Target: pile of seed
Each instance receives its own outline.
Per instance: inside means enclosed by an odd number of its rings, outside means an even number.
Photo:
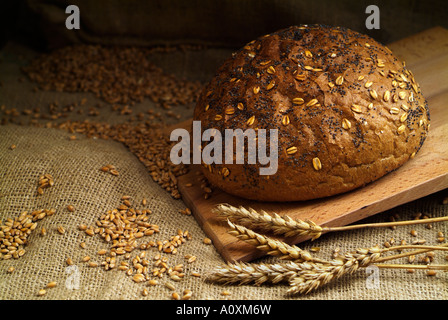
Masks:
[[[36,58],[23,70],[30,80],[38,83],[41,89],[71,92],[91,92],[111,105],[113,110],[117,110],[122,114],[130,114],[133,110],[128,106],[147,98],[165,108],[172,106],[189,104],[195,102],[202,88],[201,83],[179,79],[151,63],[150,58],[154,52],[171,52],[177,50],[195,50],[201,47],[189,46],[162,48],[120,47],[107,47],[95,45],[77,45],[63,48]],[[169,135],[160,129],[164,121],[160,113],[149,110],[147,116],[141,112],[124,123],[116,125],[85,120],[80,123],[64,119],[61,124],[60,120],[67,117],[76,109],[78,113],[84,113],[87,100],[83,98],[81,101],[67,106],[61,106],[56,102],[52,103],[47,113],[39,107],[18,112],[15,108],[8,109],[4,106],[0,106],[3,115],[0,124],[13,123],[25,124],[18,118],[22,115],[31,116],[29,124],[67,130],[71,133],[80,133],[90,137],[116,140],[128,147],[148,169],[153,180],[170,193],[173,198],[180,199],[180,194],[177,187],[177,177],[188,172],[187,168],[184,164],[176,165],[172,164],[169,157],[172,146],[176,143],[169,140]],[[87,115],[94,116],[99,114],[98,109],[91,106]],[[101,169],[117,176],[117,169],[103,167]],[[171,112],[166,115],[179,118],[178,114]],[[50,120],[44,124],[37,120]]]
[[[37,226],[37,221],[42,219],[55,213],[55,209],[43,209],[39,210],[36,210],[30,213],[26,211],[22,212],[19,216],[13,219],[8,217],[5,222],[0,222],[0,259],[20,258],[26,252],[24,248],[28,242],[28,237]]]
[[[45,174],[39,177],[37,192],[40,196],[41,195],[44,193],[44,189],[47,188],[48,188],[54,185],[54,179],[51,174]]]
[[[160,105],[185,105],[195,101],[201,89],[201,83],[179,79],[172,75],[166,73],[150,61],[149,57],[153,49],[134,47],[105,47],[97,45],[77,45],[63,48],[39,57],[31,62],[31,64],[23,69],[30,79],[39,84],[41,90],[52,90],[70,92],[92,92],[98,97],[111,104],[131,104],[142,101],[147,98]]]
[[[191,235],[188,231],[178,230],[176,234],[165,240],[145,240],[145,238],[159,232],[159,226],[149,222],[152,211],[148,209],[138,209],[133,207],[128,196],[123,196],[120,205],[116,208],[108,211],[99,217],[94,226],[80,225],[79,230],[92,237],[98,235],[109,247],[97,251],[98,261],[93,261],[91,256],[85,256],[81,261],[86,263],[90,267],[102,267],[106,270],[117,269],[123,271],[137,283],[145,283],[149,286],[159,285],[159,280],[166,275],[173,281],[181,281],[185,276],[184,264],[168,265],[168,258],[163,254],[170,254],[175,255],[179,246],[191,239]],[[188,254],[184,257],[189,264],[196,262],[196,256]],[[151,247],[158,251],[151,259],[148,253]],[[174,285],[168,282],[164,285],[171,290],[174,290]],[[191,297],[191,292],[183,296],[184,300]],[[191,276],[200,277],[199,273],[191,272]],[[80,245],[84,250],[87,246],[83,241]],[[69,258],[66,262],[70,265],[74,262]],[[144,289],[142,294],[147,296],[148,290]],[[140,251],[133,256],[135,250]]]
[[[103,172],[107,172],[111,174],[111,175],[118,176],[119,174],[119,173],[115,166],[113,165],[109,164],[107,165],[102,167],[99,169]]]

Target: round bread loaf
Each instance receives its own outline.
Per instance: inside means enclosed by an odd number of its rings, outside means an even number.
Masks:
[[[259,38],[249,43],[226,60],[199,96],[193,120],[200,120],[202,131],[213,128],[219,130],[224,138],[224,129],[278,129],[278,171],[272,175],[260,175],[259,168],[267,165],[243,163],[202,165],[203,173],[210,183],[231,194],[244,198],[263,201],[292,201],[314,199],[346,192],[365,185],[396,169],[415,156],[425,140],[429,126],[429,112],[427,104],[411,71],[386,47],[369,37],[345,28],[319,25],[303,25],[288,28]]]

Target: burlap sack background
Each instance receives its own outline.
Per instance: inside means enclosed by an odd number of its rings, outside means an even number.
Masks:
[[[151,179],[145,167],[119,142],[89,139],[79,135],[77,140],[70,141],[68,133],[54,129],[26,127],[31,117],[21,114],[24,109],[40,108],[44,113],[50,103],[57,101],[62,106],[87,98],[88,102],[85,108],[102,104],[99,116],[93,117],[72,113],[70,119],[118,123],[127,121],[138,113],[152,109],[165,115],[166,111],[146,100],[133,106],[134,114],[121,116],[89,94],[33,91],[35,84],[28,82],[20,71],[37,53],[18,43],[8,43],[0,52],[0,106],[6,106],[0,112],[0,120],[10,124],[0,126],[0,219],[14,218],[23,211],[44,208],[56,208],[56,214],[38,222],[38,229],[45,226],[49,233],[42,238],[36,231],[30,236],[26,254],[19,259],[0,260],[0,299],[138,299],[155,300],[170,299],[171,292],[161,284],[155,287],[148,287],[149,295],[143,298],[141,292],[145,285],[135,283],[121,271],[87,267],[80,259],[89,254],[93,261],[101,261],[95,253],[106,245],[99,237],[90,238],[76,228],[80,223],[91,224],[103,213],[118,206],[123,195],[130,195],[137,207],[143,198],[148,198],[148,207],[153,210],[151,222],[160,226],[160,234],[143,238],[147,240],[167,239],[179,229],[188,230],[194,238],[180,247],[177,255],[167,255],[169,266],[184,262],[186,273],[185,279],[174,284],[178,292],[188,289],[193,291],[192,299],[373,299],[415,299],[436,300],[448,298],[448,274],[439,272],[436,277],[428,277],[423,270],[410,274],[403,270],[380,270],[380,288],[367,289],[367,275],[364,270],[344,278],[309,295],[292,297],[285,295],[287,285],[267,286],[225,286],[212,284],[204,281],[206,273],[224,262],[213,246],[202,244],[204,234],[192,216],[181,215],[177,210],[186,208],[182,200],[174,200]],[[392,237],[398,242],[403,239],[409,243],[416,239],[408,233],[413,227],[418,231],[418,238],[426,239],[428,244],[437,244],[436,235],[439,230],[448,235],[447,223],[441,223],[428,230],[424,226],[363,230],[325,235],[316,241],[303,243],[302,248],[320,247],[317,257],[328,258],[336,246],[343,252],[382,243]],[[233,50],[209,48],[203,51],[156,54],[151,59],[166,71],[189,79],[205,81],[213,75],[215,69]],[[398,214],[400,220],[411,219],[419,212],[434,217],[448,215],[448,206],[441,204],[441,200],[448,195],[447,190],[374,216],[361,222],[388,222],[390,214]],[[80,289],[71,291],[64,283],[72,275],[67,273],[65,259],[72,258],[80,273]],[[52,173],[56,184],[40,197],[36,196],[37,180],[42,173]],[[121,176],[116,177],[99,172],[99,167],[110,163],[118,167]],[[50,281],[58,281],[58,287],[47,290],[45,297],[38,297],[36,293]],[[179,106],[174,109],[184,119],[192,115],[192,106]],[[185,254],[194,254],[199,258],[192,264],[185,263]],[[446,263],[445,254],[437,253],[435,263]],[[231,33],[235,38],[226,40],[237,42],[242,39],[235,28]],[[62,224],[67,231],[64,235],[57,234],[55,228]],[[14,117],[3,111],[16,108],[20,116]],[[75,205],[76,211],[70,214],[66,209],[67,204]],[[275,258],[267,257],[254,262],[275,262]],[[197,278],[191,276],[190,271],[199,271],[203,277]],[[307,13],[316,16],[320,4]],[[87,249],[80,249],[79,243],[86,240]],[[157,251],[152,247],[147,253],[151,258]],[[223,290],[231,291],[231,296],[220,295]],[[16,269],[11,274],[6,271],[12,266]],[[165,122],[174,122],[172,118],[164,117]],[[41,125],[45,125],[46,119],[39,119]],[[13,143],[18,147],[13,150],[9,149]],[[422,19],[416,19],[416,27]]]
[[[292,25],[321,23],[333,25],[342,25],[357,31],[366,33],[382,43],[392,42],[437,25],[448,27],[446,13],[448,9],[446,1],[440,0],[415,1],[411,0],[398,0],[394,1],[380,0],[373,1],[367,0],[318,0],[308,1],[286,0],[224,0],[218,1],[196,0],[185,1],[181,0],[124,0],[18,0],[13,3],[15,8],[28,9],[16,14],[10,13],[5,19],[10,20],[9,25],[16,25],[21,35],[27,37],[28,41],[41,48],[53,48],[72,43],[89,43],[135,45],[160,45],[184,43],[196,43],[214,46],[239,47],[259,36]],[[73,3],[79,7],[81,15],[81,29],[74,32],[64,27],[67,16],[64,8]],[[381,21],[380,30],[369,30],[365,28],[366,7],[373,4],[379,6]]]
[[[88,267],[81,259],[88,254],[95,261],[102,261],[95,252],[108,246],[99,236],[90,237],[77,229],[80,224],[93,225],[100,215],[119,205],[121,196],[130,195],[136,208],[144,197],[148,199],[148,206],[153,212],[149,222],[160,225],[160,234],[144,237],[145,241],[166,239],[175,234],[178,228],[189,231],[194,237],[180,247],[177,255],[166,254],[170,266],[184,262],[186,275],[183,281],[173,282],[178,292],[188,289],[193,291],[193,299],[404,299],[424,299],[435,300],[448,298],[447,273],[440,273],[435,277],[429,277],[422,271],[410,274],[403,270],[379,270],[380,287],[375,289],[367,289],[368,274],[363,270],[352,276],[348,276],[309,295],[292,297],[286,295],[287,285],[268,286],[226,286],[212,284],[204,281],[204,277],[210,270],[224,262],[212,246],[203,244],[202,240],[205,236],[193,217],[180,214],[178,210],[186,208],[181,201],[173,199],[152,181],[143,165],[118,142],[90,139],[81,136],[75,141],[69,141],[69,134],[55,129],[36,128],[8,125],[0,127],[0,218],[15,217],[22,211],[43,208],[56,208],[56,214],[39,221],[37,230],[30,236],[26,254],[18,259],[0,261],[0,299],[170,299],[171,291],[163,286],[164,277],[156,287],[135,283],[122,271]],[[356,231],[325,235],[321,239],[301,245],[306,249],[316,246],[322,249],[316,256],[329,257],[333,248],[338,247],[346,251],[382,243],[392,237],[398,241],[404,238],[409,244],[414,238],[409,233],[410,227],[403,227],[393,230],[388,228]],[[390,214],[398,214],[401,219],[411,219],[415,213],[422,212],[433,217],[446,215],[446,206],[440,205],[441,193],[400,207],[366,220],[372,222],[387,221]],[[437,224],[430,231],[422,225],[415,227],[420,238],[427,239],[429,244],[436,244],[437,231],[447,232],[446,224]],[[73,291],[66,283],[73,274],[68,274],[65,259],[72,258],[79,271],[80,288]],[[56,185],[45,190],[44,195],[36,196],[37,178],[44,173],[52,173]],[[120,170],[120,176],[116,177],[98,170],[105,163],[113,163]],[[52,281],[57,281],[58,287],[47,290],[45,297],[37,297],[37,291]],[[185,254],[194,254],[199,258],[192,264],[185,263]],[[147,250],[148,257],[154,257],[158,251],[153,247]],[[60,225],[64,226],[67,232],[62,235],[55,230]],[[191,270],[205,275],[201,279],[191,276]],[[255,262],[274,262],[276,258],[262,258]],[[71,213],[65,208],[69,204],[75,205],[76,211]],[[443,255],[438,254],[435,263],[444,263]],[[48,229],[46,237],[39,234],[41,227]],[[143,298],[141,291],[146,287],[150,294]],[[227,297],[220,295],[225,289],[232,293]],[[88,247],[84,250],[78,246],[83,240]],[[12,266],[16,270],[12,273],[7,273],[7,269]],[[17,148],[10,151],[11,144],[16,144]]]

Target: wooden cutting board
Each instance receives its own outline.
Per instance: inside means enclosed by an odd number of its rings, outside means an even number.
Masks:
[[[448,187],[448,30],[437,27],[388,45],[390,49],[401,59],[405,61],[415,77],[429,103],[431,115],[431,125],[429,135],[418,155],[399,169],[360,189],[342,195],[311,201],[283,203],[263,203],[241,199],[230,195],[216,188],[209,199],[204,199],[204,194],[200,186],[199,165],[192,165],[189,173],[179,178],[179,189],[185,203],[192,211],[195,218],[223,258],[228,261],[238,260],[246,262],[262,256],[262,252],[228,234],[228,225],[210,211],[219,203],[226,203],[236,206],[240,205],[277,213],[300,219],[309,219],[322,226],[341,226],[346,225],[438,191]],[[308,239],[302,238],[286,239],[289,244],[295,244]],[[179,126],[188,125],[188,121]]]

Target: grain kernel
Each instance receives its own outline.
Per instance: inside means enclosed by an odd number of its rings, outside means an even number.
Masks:
[[[171,290],[174,291],[175,289],[174,285],[172,283],[168,282],[166,282],[165,284],[165,288],[166,287]]]
[[[338,76],[335,81],[336,85],[342,85],[344,81],[344,77],[342,76]]]
[[[302,98],[295,98],[292,100],[293,104],[295,104],[299,105],[304,103],[304,99]]]
[[[311,99],[306,105],[306,107],[314,106],[314,105],[318,104],[319,101],[318,100],[314,98],[315,99]]]
[[[362,113],[362,108],[361,106],[356,104],[352,104],[351,109],[354,112],[358,113]]]
[[[313,166],[316,171],[320,170],[321,168],[322,170],[322,165],[319,158],[318,157],[314,157],[312,163],[313,161]]]
[[[154,279],[152,279],[148,281],[148,285],[154,286],[158,284],[158,281]]]
[[[145,280],[145,276],[143,274],[137,273],[132,277],[134,278],[132,278],[134,282],[138,283],[143,281]]]
[[[65,232],[65,228],[63,226],[59,226],[58,225],[57,230],[60,234],[64,234]]]
[[[294,154],[298,151],[297,147],[293,146],[288,148],[287,147],[286,151],[288,155],[290,155]]]
[[[183,296],[182,295],[182,300],[189,300],[191,298],[192,294],[193,293],[189,290],[187,290],[189,291],[185,290]]]
[[[191,273],[192,276],[197,277],[201,277],[201,274],[199,272],[193,271]]]

